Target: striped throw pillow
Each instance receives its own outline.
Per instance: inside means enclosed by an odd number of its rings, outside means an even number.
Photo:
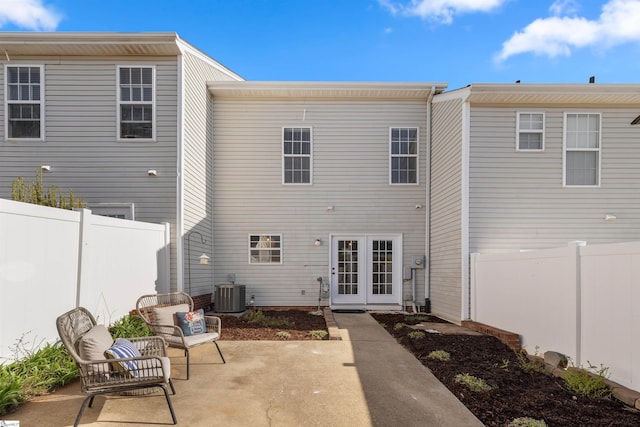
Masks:
[[[105,357],[108,359],[119,359],[141,357],[141,354],[137,348],[129,340],[122,338],[117,338],[113,346],[105,351]],[[138,377],[138,362],[134,360],[132,361],[120,361],[115,364],[116,369],[126,372],[133,376]]]

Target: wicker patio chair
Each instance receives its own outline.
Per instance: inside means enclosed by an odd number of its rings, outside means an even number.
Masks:
[[[193,300],[189,294],[182,292],[172,292],[174,293],[155,294],[145,295],[139,298],[136,304],[137,313],[155,334],[164,338],[170,347],[183,349],[187,360],[187,380],[190,375],[190,368],[189,349],[207,343],[214,343],[224,364],[226,362],[217,341],[221,335],[221,319],[216,316],[205,316],[206,332],[193,335],[185,335],[182,328],[176,324],[175,312],[192,312],[194,307]]]
[[[110,352],[114,347],[113,339],[104,325],[97,325],[94,316],[83,307],[78,307],[58,317],[56,323],[58,332],[63,344],[73,358],[78,369],[81,383],[81,390],[89,396],[84,399],[73,426],[77,426],[87,405],[91,408],[96,395],[112,393],[129,394],[142,394],[151,388],[158,387],[163,390],[174,424],[177,420],[169,395],[167,385],[175,396],[175,390],[170,377],[170,361],[166,354],[166,344],[161,337],[150,337],[130,338],[126,339],[132,343],[142,356],[138,357],[107,358],[104,347]]]

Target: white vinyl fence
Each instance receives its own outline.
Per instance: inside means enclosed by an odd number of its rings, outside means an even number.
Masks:
[[[0,364],[13,356],[13,346],[23,337],[28,346],[36,346],[42,342],[55,342],[58,336],[55,324],[57,316],[79,305],[87,308],[96,316],[98,323],[111,324],[134,309],[137,298],[143,294],[169,288],[169,225],[144,223],[92,215],[89,210],[69,211],[0,199]]]
[[[565,248],[561,248],[509,254],[471,255],[471,320],[520,334],[523,346],[529,353],[550,351],[557,351],[569,356],[575,365],[585,367],[590,365],[608,367],[611,380],[640,392],[640,242],[588,246],[583,242],[572,242]]]

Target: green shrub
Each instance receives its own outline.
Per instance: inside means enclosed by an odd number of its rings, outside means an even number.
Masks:
[[[71,356],[61,343],[47,344],[35,351],[25,349],[24,336],[18,342],[14,350],[15,355],[26,355],[9,364],[0,366],[0,415],[4,414],[11,408],[36,396],[46,393],[70,382],[77,377],[78,373],[76,365]]]
[[[424,332],[420,331],[413,331],[409,333],[408,332],[407,336],[412,339],[417,340],[425,338],[426,334]]]
[[[600,368],[591,365],[588,361],[589,365],[588,369],[569,369],[564,373],[563,377],[570,389],[576,393],[587,397],[600,398],[606,397],[610,395],[611,391],[605,380],[608,374],[608,367],[600,366]]]
[[[432,360],[445,361],[449,361],[450,359],[450,355],[447,351],[441,350],[435,350],[430,353],[427,357]]]
[[[83,208],[86,206],[84,200],[75,197],[73,191],[68,194],[58,193],[58,189],[54,184],[48,189],[44,188],[42,169],[38,169],[36,173],[36,179],[32,182],[25,182],[23,177],[16,178],[12,183],[12,200],[39,205],[66,209],[70,210],[74,208]]]
[[[24,402],[26,399],[22,392],[22,388],[23,380],[10,372],[2,366],[0,372],[0,416],[6,413],[11,409]]]
[[[396,323],[394,326],[394,330],[400,330],[407,326],[406,325],[405,323]]]
[[[547,423],[543,420],[539,420],[528,417],[521,417],[513,420],[509,423],[507,427],[547,427]]]
[[[153,335],[152,331],[148,327],[142,319],[136,315],[128,314],[114,323],[108,328],[113,338],[125,338],[149,336]]]
[[[328,332],[324,330],[313,330],[309,332],[309,334],[310,336],[315,339],[324,340],[328,338]]]
[[[455,382],[459,384],[465,385],[469,390],[476,392],[490,391],[494,388],[487,384],[485,380],[465,373],[466,374],[457,374],[455,377]]]

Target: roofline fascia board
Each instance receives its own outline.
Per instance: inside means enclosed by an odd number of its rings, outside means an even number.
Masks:
[[[155,43],[168,43],[175,44],[178,37],[177,33],[173,32],[0,32],[0,43],[27,44],[34,44],[38,43],[49,44],[93,44],[138,43],[142,42]]]

